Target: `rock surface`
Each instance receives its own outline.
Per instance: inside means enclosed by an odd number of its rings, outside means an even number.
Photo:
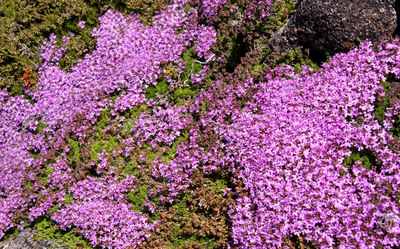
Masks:
[[[43,249],[54,248],[55,241],[41,241],[39,242],[34,240],[34,230],[30,228],[28,228],[23,231],[22,231],[16,236],[10,239],[4,240],[5,241],[0,241],[0,249]],[[60,249],[66,249],[68,248],[62,247],[57,248]]]
[[[281,29],[274,33],[269,42],[273,50],[280,52],[300,45],[314,52],[325,53],[326,51],[333,52],[345,52],[355,47],[358,39],[362,41],[367,39],[371,41],[378,41],[379,39],[392,36],[397,26],[397,20],[395,8],[395,0],[299,0],[296,12]]]
[[[388,83],[390,83],[390,84],[388,96],[389,98],[389,107],[394,107],[396,103],[397,104],[400,103],[400,82],[393,81]]]

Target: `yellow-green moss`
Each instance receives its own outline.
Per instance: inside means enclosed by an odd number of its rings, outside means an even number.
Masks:
[[[55,241],[54,248],[64,247],[68,247],[70,249],[75,249],[79,248],[86,249],[93,248],[88,240],[84,238],[82,234],[75,233],[71,230],[67,230],[65,231],[60,229],[56,229],[57,225],[55,222],[45,217],[41,217],[33,225],[35,230],[37,231],[34,237],[35,241],[41,241],[45,240],[50,241]]]

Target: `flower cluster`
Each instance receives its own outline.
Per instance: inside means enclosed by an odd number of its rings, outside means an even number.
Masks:
[[[88,179],[78,182],[71,187],[70,191],[74,199],[67,207],[58,211],[52,215],[52,219],[58,222],[62,228],[74,226],[77,232],[82,233],[86,238],[90,240],[93,246],[102,245],[103,247],[124,248],[131,246],[137,246],[151,235],[147,232],[154,228],[154,224],[149,223],[146,217],[134,211],[126,201],[126,193],[134,189],[135,183],[135,176],[129,176],[125,179],[119,182],[114,178],[107,176],[99,179],[88,177]]]
[[[205,0],[207,1],[202,1],[203,6],[202,7],[202,11],[203,11],[205,16],[213,16],[218,14],[218,11],[221,7],[222,6],[227,3],[227,0],[221,0],[223,1],[217,0]]]
[[[356,245],[366,248],[375,248],[383,245],[388,246],[400,244],[398,238],[400,231],[399,224],[384,228],[377,226],[377,218],[383,214],[400,215],[398,199],[400,194],[398,178],[400,158],[398,149],[391,149],[399,141],[388,133],[393,121],[389,110],[385,123],[380,124],[373,114],[376,97],[386,95],[380,83],[386,80],[385,75],[392,74],[399,78],[400,49],[397,41],[393,43],[385,43],[379,47],[380,51],[375,52],[370,43],[364,43],[359,48],[348,53],[335,56],[316,73],[310,75],[310,70],[304,67],[302,74],[296,74],[289,68],[275,70],[281,77],[275,78],[268,76],[267,81],[253,85],[251,79],[236,88],[235,95],[244,96],[251,92],[255,92],[242,110],[234,110],[231,114],[231,123],[224,126],[216,126],[215,130],[227,141],[227,159],[234,157],[234,163],[231,169],[243,187],[243,191],[237,201],[236,207],[231,212],[234,243],[243,248],[282,247],[285,243],[285,239],[295,236],[304,236],[305,240],[320,248],[331,248],[338,245],[352,248]],[[367,170],[359,161],[350,166],[344,164],[345,159],[351,155],[352,151],[363,153],[370,152],[372,158],[376,158],[371,170]],[[233,105],[227,98],[226,105]]]
[[[76,227],[76,231],[82,234],[91,241],[92,246],[102,245],[102,247],[125,248],[140,245],[149,235],[148,231],[152,230],[154,226],[148,223],[147,218],[136,212],[131,209],[129,204],[119,203],[108,201],[94,200],[96,201],[87,201],[79,203],[73,203],[52,217],[56,221],[64,228],[74,226]]]
[[[97,47],[92,53],[88,54],[67,72],[60,69],[59,60],[67,51],[68,37],[62,37],[63,46],[59,49],[56,36],[52,35],[42,46],[41,53],[44,61],[39,71],[38,91],[27,91],[31,101],[25,100],[21,97],[10,97],[5,91],[0,92],[0,110],[1,114],[0,129],[0,158],[2,164],[0,185],[1,203],[0,238],[9,228],[19,225],[19,221],[25,217],[33,220],[48,213],[58,199],[63,199],[67,193],[65,188],[82,176],[82,172],[91,167],[75,160],[72,166],[65,157],[74,152],[68,146],[71,136],[75,139],[84,139],[91,131],[91,126],[96,122],[104,109],[111,108],[114,116],[137,105],[148,102],[144,96],[145,89],[150,85],[155,85],[165,70],[164,66],[169,63],[185,66],[181,58],[182,53],[192,46],[200,56],[209,55],[210,46],[215,39],[216,33],[213,29],[195,22],[197,13],[195,9],[185,11],[186,1],[175,1],[159,14],[154,17],[152,26],[146,26],[134,15],[125,16],[115,11],[107,11],[100,19],[100,25],[91,33],[97,40]],[[100,184],[93,184],[91,190],[83,187],[76,187],[74,197],[82,201],[75,201],[51,216],[64,227],[74,226],[95,245],[109,246],[123,248],[129,245],[136,245],[149,236],[146,231],[152,229],[153,225],[147,223],[145,215],[132,211],[132,205],[118,199],[106,199],[102,197],[105,193],[109,194],[109,187],[101,189]],[[159,136],[169,136],[157,141],[171,144],[178,135],[180,127],[173,127],[181,122],[179,116],[163,123],[158,123]],[[106,154],[99,154],[99,174],[108,169]],[[162,109],[157,112],[161,118],[176,110],[172,109],[165,113]],[[93,194],[90,200],[82,196],[81,191],[88,191]],[[171,127],[173,133],[163,132],[164,124]],[[142,125],[136,124],[146,132],[146,120]],[[84,28],[84,22],[80,22],[79,27]],[[122,225],[124,232],[118,232]],[[101,214],[109,214],[109,219]],[[99,228],[93,233],[93,227]]]
[[[176,139],[181,135],[181,131],[189,125],[192,121],[190,116],[186,117],[183,115],[188,112],[185,107],[171,107],[167,109],[157,108],[153,110],[153,115],[148,112],[144,112],[140,115],[135,123],[135,127],[132,131],[132,137],[128,139],[130,140],[134,139],[139,147],[146,142],[149,142],[154,149],[159,144],[165,143],[166,145],[171,146]]]
[[[36,174],[32,169],[34,166],[32,153],[36,153],[41,150],[47,147],[43,136],[30,132],[36,129],[39,122],[37,116],[29,102],[21,97],[11,97],[5,91],[0,91],[0,112],[1,116],[0,125],[0,162],[2,166],[0,170],[0,237],[4,236],[4,232],[15,225],[15,223],[29,207],[29,205],[36,197],[33,184],[30,184],[30,188],[25,184],[34,182]]]
[[[97,40],[97,49],[89,54],[68,72],[62,71],[58,66],[57,61],[65,51],[65,47],[57,49],[55,45],[55,37],[51,35],[50,40],[42,46],[42,56],[45,62],[40,72],[39,91],[32,92],[32,98],[37,101],[36,108],[46,124],[50,128],[56,129],[62,127],[67,132],[81,133],[75,123],[79,120],[94,123],[104,108],[108,108],[113,104],[109,97],[110,93],[123,92],[115,101],[114,111],[123,111],[145,101],[143,93],[148,85],[156,84],[157,80],[164,71],[162,66],[168,62],[180,64],[183,51],[193,42],[199,56],[207,55],[216,32],[209,28],[190,21],[197,12],[186,13],[183,8],[184,2],[177,2],[162,13],[154,18],[153,26],[144,26],[139,19],[133,16],[126,16],[114,11],[109,11],[100,18],[100,26],[91,32]],[[203,41],[207,36],[207,42]],[[65,44],[69,41],[65,38]]]
[[[381,217],[399,217],[400,181],[400,140],[392,134],[400,113],[400,104],[387,108],[382,118],[376,118],[377,104],[386,97],[384,82],[400,78],[400,42],[396,40],[375,46],[368,41],[346,54],[339,54],[316,70],[306,66],[294,68],[288,65],[272,68],[256,65],[237,67],[238,60],[228,65],[227,58],[253,41],[249,34],[261,29],[274,1],[239,1],[236,5],[226,1],[205,0],[201,1],[176,0],[155,15],[149,25],[143,24],[137,15],[123,15],[116,11],[107,11],[100,19],[100,25],[91,33],[97,40],[97,47],[68,71],[62,71],[59,60],[67,51],[68,37],[62,38],[63,46],[57,46],[57,39],[53,34],[42,46],[43,65],[40,69],[37,91],[27,90],[27,99],[0,91],[0,228],[0,238],[12,227],[22,228],[25,220],[33,221],[42,216],[48,216],[63,229],[80,233],[94,246],[106,248],[166,247],[168,238],[174,237],[178,226],[181,234],[171,239],[176,247],[200,247],[206,244],[180,244],[180,236],[202,240],[207,236],[215,247],[262,248],[293,247],[293,239],[320,248],[370,248],[400,246],[398,220],[385,224]],[[230,52],[213,50],[216,42],[221,49],[236,41]],[[233,39],[217,36],[229,33],[233,29],[240,29]],[[237,18],[227,23],[221,22],[227,12]],[[232,25],[220,34],[210,24],[217,26]],[[168,100],[156,102],[164,92]],[[86,24],[83,20],[78,26],[83,29]],[[190,7],[199,2],[202,8]],[[238,20],[245,22],[236,28]]]

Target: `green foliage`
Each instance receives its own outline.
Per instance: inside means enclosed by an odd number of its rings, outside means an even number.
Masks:
[[[77,141],[70,139],[69,141],[71,149],[72,149],[72,153],[70,154],[73,159],[77,162],[81,162],[80,152],[80,148],[79,141]]]
[[[197,92],[192,89],[188,87],[184,87],[186,88],[181,88],[176,90],[174,94],[174,99],[177,100],[184,98],[186,98],[190,96],[192,96],[196,94],[196,93]]]
[[[2,240],[6,240],[11,239],[18,235],[20,233],[20,229],[16,228],[12,228],[8,230],[2,238]]]
[[[66,205],[72,203],[73,199],[74,199],[73,196],[68,194],[69,195],[66,195],[64,196],[65,202]]]
[[[272,32],[280,28],[284,25],[291,15],[295,13],[296,9],[296,5],[297,1],[291,0],[275,0],[273,5],[270,11],[269,10],[270,15],[267,19],[265,23],[263,23],[263,30],[272,34]]]
[[[389,89],[391,86],[389,82],[400,82],[400,80],[396,78],[396,76],[392,74],[385,75],[385,76],[388,80],[379,84],[384,87],[385,94],[386,95],[382,97],[377,95],[377,99],[374,103],[374,115],[379,122],[382,122],[385,118],[386,120],[385,111],[386,113],[386,108],[389,107],[389,99],[390,101],[389,93]],[[396,115],[391,118],[393,118],[395,122],[394,121],[393,127],[389,132],[393,137],[400,138],[400,115]]]
[[[248,52],[248,48],[249,44],[245,43],[243,39],[244,39],[242,35],[238,35],[236,36],[228,37],[224,37],[222,41],[222,46],[223,46],[225,51],[226,51],[227,56],[229,56],[227,61],[225,67],[228,72],[233,72],[238,64],[240,63],[242,58],[245,56],[246,52]]]
[[[151,162],[152,162],[156,159],[157,155],[157,153],[152,151],[147,151],[146,156],[147,159]],[[148,146],[144,146],[144,147],[141,148],[143,149],[148,148],[146,147]]]
[[[399,138],[400,138],[400,114],[394,117],[395,120],[395,124],[394,122],[393,127],[390,132],[394,137]]]
[[[58,227],[56,223],[48,218],[44,217],[40,217],[33,225],[34,228],[37,232],[34,239],[37,241],[44,241],[42,240],[51,241],[56,241],[53,248],[64,247],[68,247],[69,249],[84,248],[86,249],[93,248],[90,244],[90,242],[83,237],[83,235],[73,232],[73,230],[68,230],[64,231],[56,228]]]
[[[379,172],[381,167],[376,157],[371,149],[365,149],[360,151],[354,148],[351,148],[352,153],[350,156],[346,156],[343,162],[343,165],[349,168],[351,173],[351,169],[353,165],[357,162],[361,162],[361,166],[368,170],[375,170]]]
[[[139,14],[139,18],[144,24],[149,25],[152,23],[152,17],[167,6],[171,1],[169,0],[155,0],[151,1],[143,0],[127,0],[123,1],[126,7],[126,11],[129,13],[137,13]]]
[[[61,36],[70,36],[70,43],[66,47],[70,50],[61,58],[60,63],[61,68],[68,71],[81,58],[87,53],[94,49],[95,43],[89,32],[98,24],[98,18],[109,9],[117,9],[123,14],[138,13],[141,20],[146,24],[150,24],[153,15],[167,6],[170,0],[157,0],[153,1],[137,0],[40,0],[36,1],[14,0],[5,0],[1,2],[0,15],[0,89],[6,88],[13,95],[22,95],[25,87],[35,88],[38,79],[37,70],[41,65],[40,48],[44,40],[52,33],[56,34],[58,38],[58,46],[62,45]],[[77,27],[80,21],[86,21],[84,30]],[[25,84],[23,79],[29,78],[29,84]]]
[[[174,79],[178,79],[181,83],[186,82],[186,86],[182,86],[174,90],[167,82],[166,78],[162,78],[156,85],[150,85],[146,90],[145,95],[147,99],[153,99],[157,97],[157,95],[172,95],[171,98],[172,101],[179,106],[185,104],[185,100],[196,94],[196,90],[192,87],[187,87],[190,85],[191,81],[189,77],[190,71],[194,74],[199,73],[203,66],[199,63],[193,62],[196,60],[196,56],[194,52],[194,46],[182,54],[183,59],[186,63],[185,71],[180,76],[172,66],[166,66],[166,74]],[[193,66],[193,71],[191,70]]]
[[[305,65],[316,70],[319,68],[317,64],[311,60],[306,50],[304,53],[300,48],[294,48],[294,49],[280,53],[272,53],[271,50],[267,49],[263,52],[264,59],[261,61],[262,65],[266,65],[268,67],[273,68],[277,66],[289,65],[294,67],[296,73],[302,72],[302,66]]]
[[[191,8],[190,4],[186,3],[185,8],[185,12],[188,13],[189,12]]]
[[[235,30],[236,34],[240,34],[239,37],[242,36],[243,41],[250,45],[254,44],[254,42],[263,37],[268,40],[274,32],[283,26],[290,16],[295,12],[297,0],[273,0],[271,8],[268,11],[269,15],[260,22],[260,11],[256,8],[248,10],[249,2],[245,0],[235,0],[233,5],[238,7],[238,11],[228,22]],[[254,17],[247,16],[245,14],[251,12]],[[238,16],[242,16],[239,19]]]
[[[136,118],[144,111],[148,110],[148,106],[145,104],[141,104],[143,105],[132,107],[134,108],[130,109],[130,116],[128,117],[132,118]]]
[[[43,40],[53,33],[61,37],[72,32],[76,33],[76,43],[72,42],[71,46],[75,46],[77,55],[81,55],[91,42],[90,29],[97,25],[97,21],[99,14],[95,9],[89,7],[84,0],[73,1],[69,0],[42,0],[36,1],[14,0],[3,0],[0,10],[0,88],[7,88],[10,93],[14,95],[22,93],[24,87],[23,74],[25,79],[28,77],[30,86],[34,87],[37,80],[37,70],[41,64],[40,49]],[[83,17],[87,23],[87,28],[82,31],[78,29],[77,24]]]
[[[376,102],[375,100],[374,105],[374,109],[373,114],[375,117],[379,122],[383,122],[386,118],[385,113],[387,108],[389,104],[388,100],[389,100],[388,94],[388,90],[390,86],[391,85],[387,82],[382,82],[380,85],[384,87],[384,90],[386,94],[383,97],[377,96]]]
[[[54,171],[54,169],[49,165],[45,168],[44,173],[40,174],[39,175],[41,183],[46,186],[47,184],[48,178],[49,180],[49,175],[51,175]],[[27,187],[29,186],[28,184]]]
[[[146,91],[145,95],[147,99],[152,99],[156,96],[157,92],[159,94],[164,94],[168,91],[171,91],[172,89],[168,84],[165,78],[155,85],[150,85],[146,90]]]
[[[197,56],[194,51],[194,47],[192,47],[182,54],[182,57],[185,62],[185,72],[183,73],[183,77],[181,77],[182,81],[188,80],[190,83],[191,81],[189,78],[191,70],[193,74],[197,74],[203,67],[203,65],[199,63],[194,62],[194,60],[199,60],[199,58],[197,58]],[[192,69],[192,64],[193,66],[193,72]]]
[[[343,163],[346,166],[350,166],[354,165],[357,161],[360,161],[363,167],[369,170],[371,170],[371,163],[368,157],[364,156],[361,156],[361,154],[357,152],[356,153],[352,153],[350,156],[346,156],[346,157]]]
[[[40,121],[39,122],[37,126],[36,131],[36,132],[40,134],[44,134],[43,133],[44,128],[45,128],[48,126],[46,125]]]
[[[54,169],[52,167],[48,166],[47,166],[45,170],[46,174],[49,175],[53,173],[54,171]]]
[[[138,212],[142,212],[144,208],[144,204],[148,195],[149,191],[151,188],[152,187],[148,184],[142,184],[140,187],[136,188],[133,192],[129,192],[128,195],[128,199],[130,203],[134,206],[134,210]]]
[[[125,112],[125,116],[126,118],[122,126],[122,129],[119,131],[122,137],[126,137],[130,136],[130,130],[134,128],[134,125],[136,120],[140,115],[142,113],[145,111],[149,110],[149,107],[145,104],[140,105],[142,106],[135,106],[131,109]]]
[[[90,153],[91,157],[91,161],[96,161],[98,158],[98,154],[101,152],[105,151],[109,153],[112,153],[117,150],[119,145],[119,141],[118,138],[114,137],[110,138],[112,139],[106,140],[101,140],[93,141],[91,144]]]
[[[160,216],[169,218],[162,223],[159,228],[167,237],[164,243],[164,247],[169,248],[226,248],[229,231],[226,223],[228,220],[225,215],[229,208],[229,204],[231,200],[229,196],[224,197],[221,191],[226,189],[229,179],[223,174],[215,174],[205,178],[204,175],[199,175],[193,178],[192,191],[188,191],[181,194],[178,199],[172,205],[168,205],[168,212]]]
[[[133,160],[130,160],[130,161],[126,163],[122,170],[122,172],[126,175],[133,175],[137,178],[140,179],[142,175],[141,169],[138,166]]]
[[[192,242],[196,242],[202,244],[206,243],[206,238],[202,237],[199,236],[193,233],[190,233],[184,232],[185,226],[182,224],[177,223],[174,227],[171,242],[174,248],[185,248],[185,244],[189,244]],[[170,208],[175,211],[174,212],[175,216],[184,218],[190,216],[191,212],[188,211],[188,207],[186,201],[182,201],[177,203],[176,203]]]
[[[376,96],[376,100],[374,103],[374,109],[373,114],[378,121],[382,124],[383,121],[387,118],[386,115],[387,108],[389,107],[389,98],[390,100],[389,93],[390,83],[388,82],[394,81],[398,81],[398,79],[393,75],[386,75],[387,81],[381,83],[380,85],[384,87],[385,96]],[[389,132],[392,136],[396,138],[400,138],[400,115],[395,115],[397,116],[392,117],[395,121],[393,125],[393,127]]]
[[[99,134],[102,135],[103,133],[103,131],[109,122],[109,120],[111,115],[111,111],[110,109],[106,109],[102,111],[102,114],[98,119],[96,126],[97,129],[96,129]]]
[[[30,181],[26,181],[25,183],[25,187],[31,190],[33,189],[33,183]]]

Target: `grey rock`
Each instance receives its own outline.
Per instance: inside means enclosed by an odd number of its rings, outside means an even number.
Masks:
[[[400,82],[393,81],[388,83],[390,83],[390,85],[388,94],[389,100],[389,105],[390,107],[394,107],[396,104],[400,103]]]
[[[35,231],[34,230],[30,228],[26,228],[13,238],[4,240],[5,241],[0,241],[0,249],[45,249],[54,248],[55,241],[35,241],[34,239],[34,235]],[[58,247],[62,249],[68,249],[65,247]]]
[[[383,38],[392,36],[397,26],[397,20],[395,8],[395,0],[300,0],[298,4],[296,12],[281,29],[274,33],[268,43],[273,50],[279,52],[298,46],[302,46],[316,52],[324,53],[325,51],[334,52],[345,52],[353,48],[357,45],[357,40],[363,41],[367,39],[373,42]]]

